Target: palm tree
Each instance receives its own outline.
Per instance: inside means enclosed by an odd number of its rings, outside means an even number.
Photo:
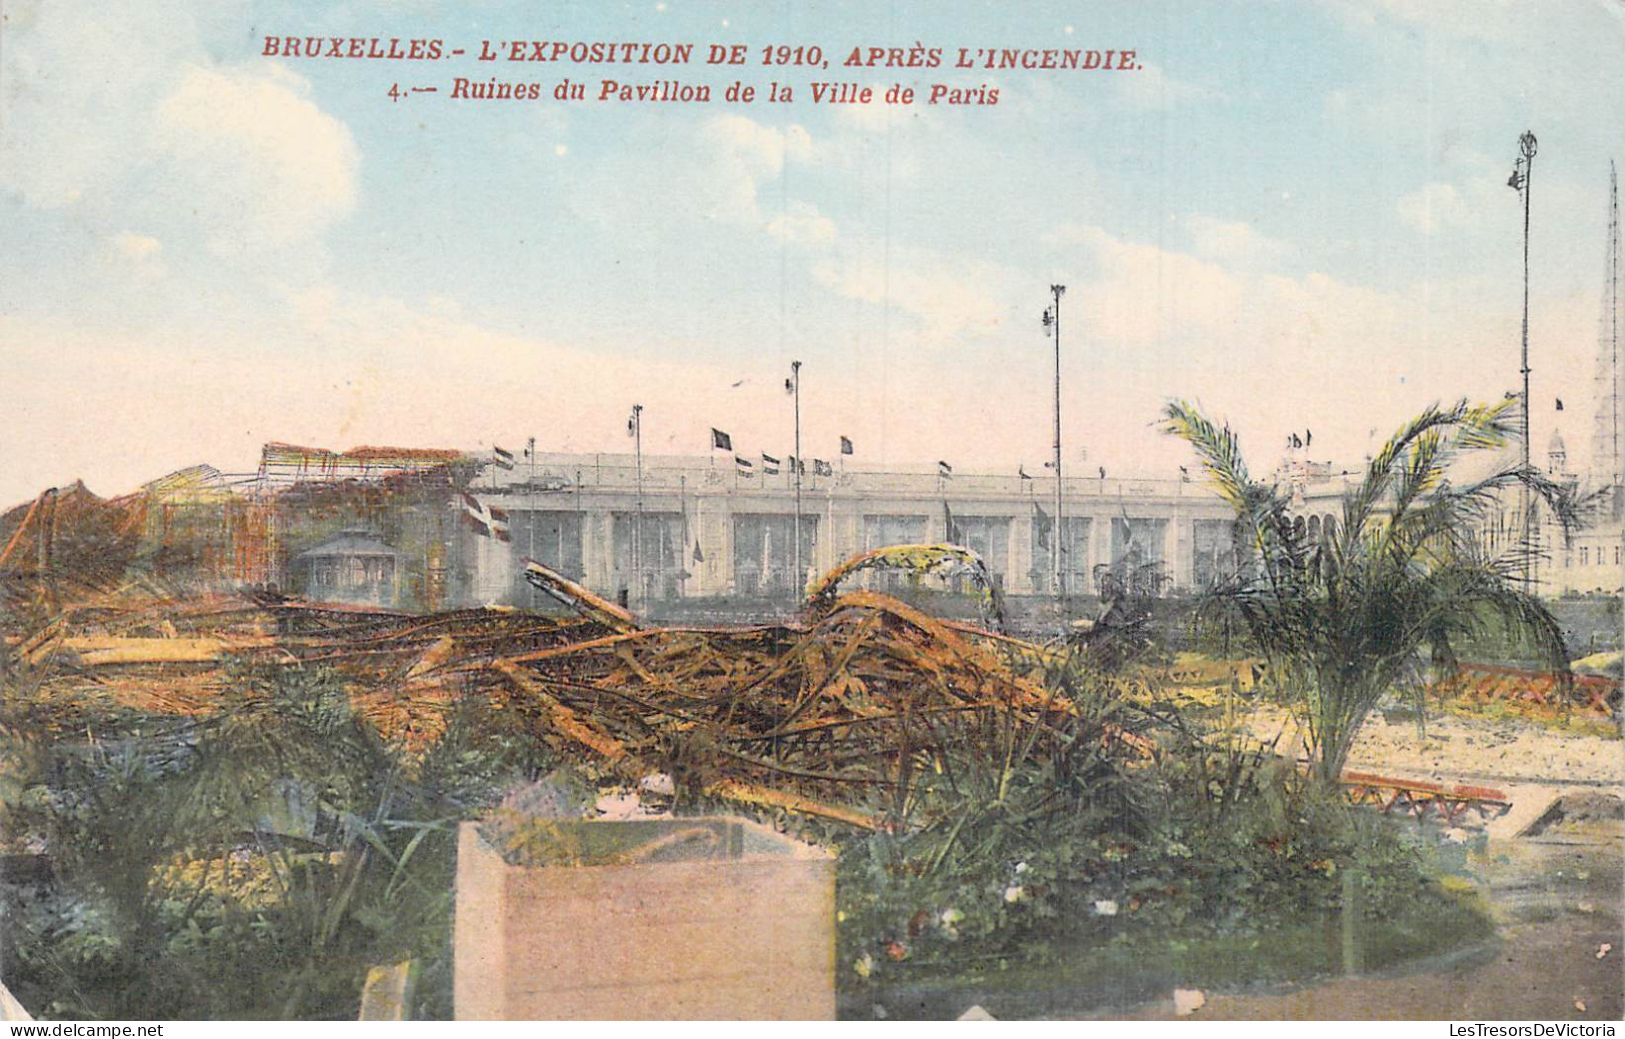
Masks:
[[[1292,522],[1290,493],[1250,477],[1230,426],[1217,426],[1191,404],[1175,401],[1165,407],[1163,430],[1192,444],[1218,494],[1235,509],[1239,567],[1205,597],[1199,615],[1243,631],[1266,662],[1271,679],[1303,726],[1318,777],[1335,784],[1365,716],[1388,691],[1403,684],[1418,685],[1425,649],[1436,666],[1447,671],[1456,666],[1455,648],[1464,637],[1500,630],[1532,647],[1567,686],[1569,675],[1559,624],[1538,599],[1517,584],[1527,549],[1492,557],[1478,543],[1482,522],[1506,490],[1522,483],[1550,505],[1566,530],[1573,523],[1574,507],[1566,491],[1526,466],[1492,465],[1490,475],[1455,484],[1463,458],[1500,449],[1519,435],[1509,402],[1471,406],[1464,400],[1447,409],[1434,405],[1403,425],[1369,463],[1361,481],[1343,496],[1341,523],[1313,537]]]

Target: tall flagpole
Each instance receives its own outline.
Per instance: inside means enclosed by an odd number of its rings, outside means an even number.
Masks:
[[[1061,347],[1060,304],[1066,286],[1053,283],[1050,288],[1054,300],[1053,305],[1044,312],[1043,323],[1046,330],[1054,338],[1053,465],[1055,472],[1054,527],[1052,533],[1053,576],[1058,604],[1061,609],[1061,624],[1065,625],[1065,573],[1062,556],[1064,523],[1063,516],[1062,430],[1061,419]]]
[[[642,605],[645,595],[641,554],[642,546],[644,502],[643,495],[643,472],[641,450],[641,412],[644,406],[634,403],[629,424],[635,441],[636,507],[632,551],[632,568],[637,601]]]
[[[792,394],[794,405],[794,456],[791,462],[794,480],[795,505],[792,592],[799,599],[806,580],[802,567],[801,550],[802,506],[802,456],[799,393],[799,373],[802,363],[796,359],[792,363],[792,374],[785,387]]]
[[[535,499],[536,491],[536,476],[535,437],[529,437],[527,443],[527,452],[530,464],[530,478],[526,497],[531,506],[527,516],[528,546],[528,555],[533,561],[536,557],[535,534],[537,512]],[[536,588],[527,581],[530,606],[534,609],[536,605]]]
[[[1526,131],[1519,137],[1519,157],[1509,184],[1520,192],[1524,206],[1523,235],[1523,303],[1521,361],[1520,371],[1522,378],[1521,417],[1523,438],[1522,461],[1526,472],[1530,469],[1531,461],[1529,330],[1529,252],[1530,202],[1533,160],[1537,150],[1537,141],[1532,132]],[[1533,518],[1533,504],[1528,485],[1525,481],[1521,486],[1520,503],[1523,519],[1523,581],[1526,593],[1534,594],[1536,588],[1536,554],[1538,546],[1538,529]]]

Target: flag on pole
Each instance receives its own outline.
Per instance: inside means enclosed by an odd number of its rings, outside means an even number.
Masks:
[[[944,501],[943,506],[944,512],[946,540],[952,544],[962,544],[964,534],[955,520],[948,503]]]
[[[1556,411],[1564,411],[1564,405],[1562,399],[1557,397],[1556,402]]]
[[[843,455],[854,455],[854,449],[852,440],[843,435],[839,437],[840,445],[840,453]]]
[[[937,464],[939,477],[946,478],[952,478],[952,466],[945,461],[938,460]]]
[[[755,471],[754,465],[751,461],[736,454],[735,456],[736,470],[742,475],[749,477],[753,476]]]
[[[824,460],[815,458],[813,461],[813,470],[815,476],[833,476],[834,470],[832,464]]]
[[[693,549],[692,558],[693,562],[697,564],[705,563],[705,558],[699,541],[697,538]]]
[[[511,470],[515,468],[514,454],[498,446],[493,445],[493,451],[495,464],[506,470]]]
[[[1018,466],[1018,476],[1020,480],[1029,481],[1033,479],[1031,475],[1026,473],[1023,466]]]
[[[780,459],[769,455],[764,452],[761,456],[762,460],[762,470],[765,475],[778,475],[780,472]]]
[[[732,451],[733,449],[730,434],[712,427],[711,432],[713,450]]]
[[[1039,547],[1048,550],[1051,545],[1053,524],[1051,518],[1035,500],[1033,504],[1036,529],[1036,540]]]
[[[465,520],[473,531],[480,536],[491,537],[503,542],[509,542],[511,538],[508,512],[500,508],[489,506],[465,492],[460,492]]]

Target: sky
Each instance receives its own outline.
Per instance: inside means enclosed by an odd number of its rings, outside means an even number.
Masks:
[[[0,21],[0,505],[76,479],[112,495],[194,462],[251,472],[263,442],[441,447],[625,452],[627,412],[642,403],[646,452],[700,454],[717,426],[745,453],[790,454],[793,416],[782,385],[792,360],[801,360],[804,454],[829,457],[846,434],[862,468],[949,461],[957,468],[1036,471],[1050,454],[1053,350],[1039,317],[1061,282],[1065,465],[1120,475],[1171,475],[1189,451],[1155,429],[1164,401],[1187,397],[1236,427],[1256,470],[1273,468],[1289,432],[1313,431],[1312,455],[1352,466],[1405,418],[1435,400],[1496,399],[1518,384],[1523,208],[1507,181],[1523,130],[1539,136],[1531,196],[1531,400],[1537,457],[1558,428],[1582,472],[1589,449],[1611,162],[1625,158],[1625,8],[1605,1],[1487,2],[750,3],[642,0],[632,3],[366,2],[2,0]],[[745,43],[752,63],[739,68],[287,59],[263,56],[265,36],[432,37],[474,53],[484,39]],[[1133,48],[1138,69],[1122,72],[843,68],[852,47]],[[815,105],[805,92],[812,81],[997,88],[996,105]],[[566,76],[595,94],[602,78],[712,84],[707,105],[557,102],[551,88]],[[538,101],[453,100],[455,76],[541,84]],[[763,68],[761,47],[819,45],[830,69]],[[731,82],[792,84],[792,103],[726,103],[720,93]],[[393,102],[390,84],[440,87]]]

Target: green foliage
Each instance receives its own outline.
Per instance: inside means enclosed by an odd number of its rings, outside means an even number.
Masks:
[[[1164,638],[1155,621],[1155,608],[1164,590],[1171,580],[1160,562],[1134,565],[1122,563],[1115,566],[1100,564],[1094,568],[1093,575],[1102,603],[1101,615],[1085,627],[1069,634],[1067,642],[1082,653],[1091,666],[1103,672],[1120,672],[1134,665],[1150,666],[1170,661]]]
[[[1313,538],[1292,522],[1290,493],[1250,477],[1232,430],[1214,424],[1188,403],[1169,403],[1163,428],[1193,444],[1213,485],[1236,512],[1245,554],[1237,572],[1206,596],[1201,614],[1204,624],[1244,634],[1251,650],[1267,657],[1269,685],[1299,715],[1316,756],[1317,774],[1329,785],[1336,782],[1363,719],[1391,688],[1422,688],[1423,651],[1445,669],[1456,666],[1456,648],[1494,619],[1528,644],[1561,676],[1568,676],[1560,627],[1540,601],[1514,583],[1524,561],[1521,556],[1488,557],[1476,541],[1483,519],[1506,490],[1521,485],[1550,505],[1565,525],[1573,521],[1573,503],[1564,491],[1538,472],[1523,466],[1501,467],[1482,479],[1452,483],[1459,460],[1507,445],[1516,434],[1508,403],[1472,407],[1464,401],[1447,410],[1432,406],[1400,429],[1371,461],[1362,480],[1345,495],[1340,521],[1329,535]]]
[[[1052,672],[1048,682],[1079,709],[1076,720],[1061,728],[1010,724],[1007,741],[965,745],[934,781],[915,788],[915,817],[932,821],[914,831],[877,834],[847,849],[839,864],[839,983],[849,991],[879,987],[924,974],[980,972],[1050,962],[1115,943],[1265,935],[1337,912],[1343,899],[1342,870],[1356,870],[1365,911],[1396,917],[1413,912],[1417,897],[1429,891],[1431,866],[1423,840],[1408,840],[1387,821],[1352,808],[1266,748],[1189,732],[1177,715],[1154,719],[1136,714],[1114,695],[1110,677],[1089,670],[1081,653]],[[1151,760],[1127,758],[1111,746],[1125,732],[1158,737]]]
[[[98,1018],[353,1018],[366,968],[411,957],[421,966],[417,1018],[449,1017],[455,820],[486,815],[503,789],[550,772],[558,764],[516,714],[471,698],[452,711],[444,737],[419,759],[386,745],[352,710],[337,675],[320,669],[281,667],[236,671],[229,708],[204,720],[125,719],[82,740],[26,740],[4,793],[9,835],[44,847],[60,878],[54,886],[6,885],[1,949],[8,985],[41,1016]],[[1327,796],[1264,750],[1206,739],[1170,715],[1150,717],[1117,695],[1119,683],[1083,651],[1049,670],[1045,685],[1072,709],[987,711],[937,746],[888,808],[899,827],[863,839],[806,824],[842,849],[838,888],[841,985],[865,988],[926,971],[964,972],[1066,960],[1080,947],[1115,948],[1127,940],[1273,934],[1283,920],[1317,919],[1337,908],[1343,870],[1356,869],[1371,913],[1397,914],[1429,884],[1422,848]],[[4,732],[27,732],[7,717]]]
[[[840,962],[847,977],[882,979],[899,964],[954,961],[963,949],[983,958],[1007,956],[1043,931],[1034,924],[1066,916],[1082,920],[1076,910],[1092,889],[1109,885],[1117,850],[1141,831],[1143,822],[1133,798],[1138,786],[1125,769],[1118,739],[1128,713],[1075,658],[1048,674],[1050,688],[1070,701],[1077,712],[1063,723],[1039,722],[1013,711],[990,714],[985,731],[950,744],[936,767],[922,773],[909,795],[910,816],[922,825],[902,832],[877,834],[848,849],[840,860]]]
[[[124,1018],[353,1018],[368,966],[413,958],[422,966],[417,1016],[449,1017],[451,919],[456,820],[481,812],[511,780],[533,776],[546,757],[518,738],[511,722],[475,702],[454,710],[445,737],[420,761],[409,761],[352,712],[343,685],[330,670],[277,667],[237,669],[223,710],[203,720],[155,721],[78,741],[31,742],[28,774],[13,777],[6,805],[11,836],[27,835],[50,854],[58,884],[7,887],[4,949],[8,984],[35,1013],[53,1017]]]

